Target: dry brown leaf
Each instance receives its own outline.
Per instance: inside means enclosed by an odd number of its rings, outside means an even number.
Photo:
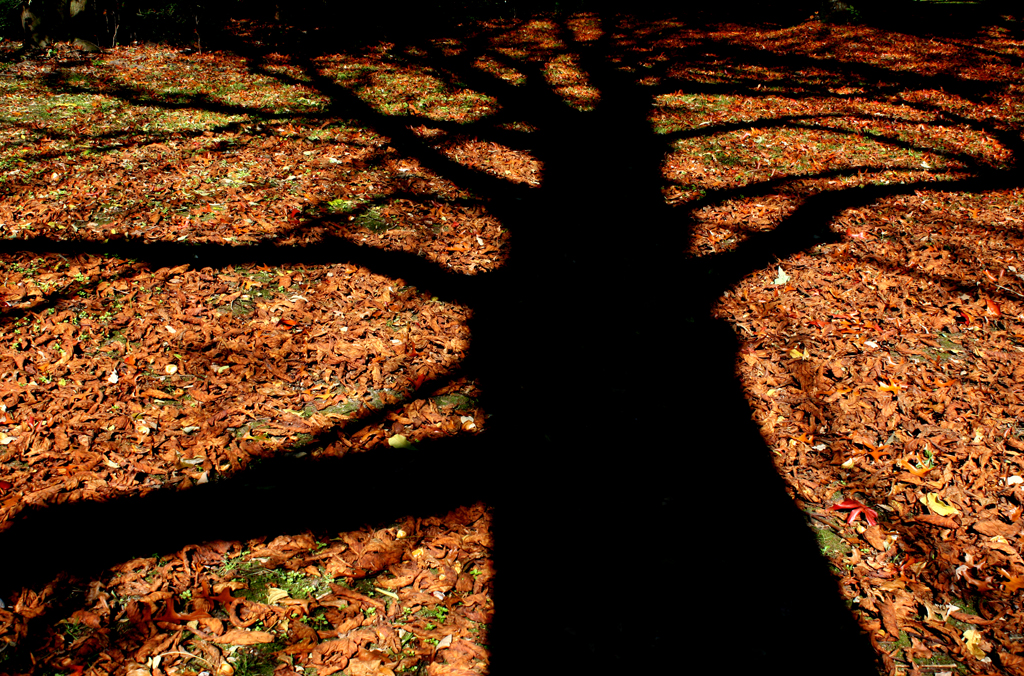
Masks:
[[[1001,536],[1006,538],[1010,538],[1019,535],[1021,531],[1021,527],[1020,523],[1011,525],[998,520],[983,520],[974,522],[971,526],[971,529],[983,535],[992,536]]]
[[[877,604],[880,612],[882,624],[889,635],[894,640],[900,636],[900,628],[897,619],[895,607],[891,601],[883,599]]]
[[[1017,675],[1024,675],[1024,658],[1019,655],[1003,652],[998,653],[1000,664],[1012,674]]]
[[[311,664],[336,666],[343,670],[347,665],[350,657],[356,654],[358,647],[355,642],[346,637],[322,642],[312,650],[310,657]]]
[[[866,527],[861,536],[874,548],[879,551],[884,551],[887,549],[886,542],[886,534],[879,525]]]
[[[915,521],[943,528],[955,529],[959,527],[957,523],[952,519],[930,514],[922,514],[914,517]]]
[[[228,645],[253,645],[273,642],[276,638],[274,634],[270,632],[234,628],[215,638],[216,643]]]

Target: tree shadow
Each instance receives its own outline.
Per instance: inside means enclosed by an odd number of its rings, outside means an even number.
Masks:
[[[974,2],[909,2],[905,0],[897,3],[872,2],[866,18],[868,22],[884,29],[919,36],[939,36],[943,37],[970,36],[993,26],[1013,27],[1019,19],[1020,5],[1004,0],[978,0]]]
[[[541,188],[520,190],[443,158],[409,131],[410,121],[378,114],[296,55],[336,113],[352,116],[388,136],[401,151],[479,193],[515,239],[507,267],[475,277],[458,277],[415,255],[366,248],[336,237],[313,249],[268,244],[244,248],[204,245],[30,241],[16,243],[21,250],[107,253],[144,260],[151,265],[350,261],[472,307],[473,344],[461,369],[478,377],[493,415],[484,435],[421,443],[416,452],[391,450],[327,459],[267,458],[219,482],[186,490],[31,510],[0,535],[0,580],[2,591],[43,584],[61,572],[87,578],[133,556],[197,542],[323,529],[340,530],[410,515],[442,514],[453,507],[483,501],[495,507],[496,613],[491,638],[493,674],[535,669],[595,673],[627,669],[639,663],[735,668],[777,662],[789,673],[872,673],[875,654],[847,610],[802,514],[789,497],[734,374],[738,343],[728,324],[710,317],[709,305],[746,275],[780,258],[835,238],[828,225],[841,210],[924,187],[924,183],[838,191],[810,198],[776,230],[744,241],[735,251],[695,260],[684,258],[693,229],[693,214],[667,205],[661,192],[665,140],[651,132],[651,91],[620,65],[608,28],[603,38],[583,43],[565,32],[563,39],[601,98],[591,110],[579,111],[554,96],[539,67],[526,65],[526,86],[510,87],[472,71],[469,57],[446,59],[435,51],[423,60],[454,78],[473,79],[503,102],[510,117],[527,116],[537,131],[523,140],[544,167]],[[947,185],[963,191],[990,188],[993,177],[1015,186],[1017,178],[992,173]],[[410,476],[401,493],[377,491],[378,476]],[[485,37],[465,40],[469,54],[491,52]],[[738,52],[710,41],[701,46],[737,57]],[[781,60],[775,66],[807,67],[807,59]],[[308,447],[330,443],[334,430],[316,437]],[[31,642],[16,658],[29,661]],[[57,607],[32,622],[56,617]],[[723,84],[748,90],[750,82]]]

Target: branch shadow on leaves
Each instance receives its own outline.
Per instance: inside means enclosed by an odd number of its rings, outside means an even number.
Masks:
[[[473,306],[473,343],[464,368],[478,375],[494,415],[481,436],[422,442],[416,451],[387,449],[335,459],[269,458],[212,485],[97,503],[53,506],[32,512],[0,535],[1,550],[0,585],[43,583],[61,570],[92,577],[114,563],[154,551],[169,552],[191,543],[313,530],[343,530],[408,515],[442,514],[456,506],[483,501],[495,507],[496,579],[492,674],[559,663],[574,671],[601,671],[645,660],[673,659],[684,619],[701,625],[692,653],[679,659],[711,665],[780,662],[792,673],[871,673],[874,656],[840,598],[801,513],[787,496],[735,376],[736,338],[728,325],[707,315],[709,304],[751,271],[835,237],[828,226],[843,209],[935,186],[926,182],[815,194],[773,231],[749,238],[732,252],[680,263],[692,221],[664,203],[659,191],[663,141],[651,135],[644,93],[626,75],[611,68],[602,42],[579,47],[582,65],[603,97],[600,107],[585,113],[558,106],[537,72],[515,96],[518,109],[538,111],[531,149],[545,167],[541,190],[514,192],[430,154],[398,122],[358,109],[406,152],[496,198],[493,207],[515,238],[516,252],[508,269],[470,279],[456,277],[415,255],[375,250],[335,238],[314,249],[265,245],[242,249],[216,245],[66,244],[36,240],[26,246],[110,253],[147,260],[154,265],[349,261]],[[944,190],[977,191],[1020,184],[1015,174],[993,172],[941,185]],[[337,85],[317,82],[346,111],[358,104]],[[327,443],[336,430],[320,436],[311,445]]]

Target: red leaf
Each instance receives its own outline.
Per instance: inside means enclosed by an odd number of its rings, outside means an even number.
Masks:
[[[869,508],[859,501],[852,499],[848,499],[827,508],[831,511],[834,510],[852,510],[847,520],[847,524],[852,524],[856,519],[858,515],[863,514],[869,525],[873,526],[877,524],[877,512]]]

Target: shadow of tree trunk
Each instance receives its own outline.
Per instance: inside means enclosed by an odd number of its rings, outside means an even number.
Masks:
[[[731,328],[708,314],[713,300],[776,253],[801,250],[827,231],[828,215],[847,203],[839,196],[799,214],[756,247],[707,262],[684,258],[692,223],[688,215],[667,206],[661,193],[664,140],[653,135],[648,117],[652,94],[632,76],[613,66],[608,43],[572,45],[601,98],[591,111],[577,111],[553,97],[538,70],[507,105],[528,114],[537,131],[528,142],[544,169],[540,188],[518,191],[480,181],[477,187],[514,237],[510,264],[500,272],[460,279],[398,255],[338,247],[309,253],[319,259],[350,260],[387,275],[397,270],[419,288],[440,288],[473,305],[471,352],[464,368],[480,380],[492,418],[481,437],[422,444],[417,453],[390,451],[331,460],[267,460],[222,482],[181,492],[46,508],[30,513],[0,534],[0,584],[5,590],[45,582],[62,570],[88,577],[121,560],[194,542],[316,529],[343,529],[408,514],[433,514],[481,499],[495,508],[496,577],[492,673],[617,673],[634,669],[747,671],[778,666],[788,674],[867,674],[875,670],[874,654],[846,608],[801,512],[788,496],[734,374],[738,344]],[[397,468],[414,479],[398,497],[364,500],[366,478]],[[402,147],[402,125],[363,109],[358,116],[413,156],[436,162],[423,147]],[[210,247],[187,252],[208,258],[250,256],[255,263],[282,253],[271,248],[225,252]],[[353,105],[345,93],[322,86],[340,108]],[[120,253],[146,259],[154,250],[141,243]]]

